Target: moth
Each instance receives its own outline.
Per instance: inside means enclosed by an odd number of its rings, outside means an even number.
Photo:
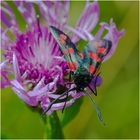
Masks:
[[[45,114],[57,100],[66,95],[67,95],[68,98],[68,93],[75,90],[78,92],[85,92],[85,88],[87,88],[87,87],[97,96],[96,84],[99,74],[98,72],[102,62],[103,62],[104,58],[109,52],[112,46],[112,42],[110,40],[100,39],[102,40],[95,39],[92,41],[88,43],[83,52],[84,53],[80,53],[73,42],[71,40],[67,34],[66,36],[66,34],[55,27],[54,26],[50,26],[50,30],[54,38],[58,44],[67,62],[67,64],[70,70],[70,77],[72,78],[73,82],[76,86],[75,88],[70,89],[63,93],[56,99],[52,101],[48,107],[44,112]],[[100,121],[103,121],[100,110],[92,97],[89,93],[84,93],[89,96],[93,103],[96,109]],[[89,84],[94,77],[95,79],[95,89],[92,89]],[[63,110],[65,108],[65,104],[64,106]]]

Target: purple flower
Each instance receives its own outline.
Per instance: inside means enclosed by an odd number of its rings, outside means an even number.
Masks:
[[[77,22],[75,28],[68,25],[69,1],[60,2],[42,1],[35,2],[35,4],[39,6],[40,12],[46,25],[41,24],[33,6],[33,2],[19,1],[14,2],[20,12],[23,16],[27,24],[25,31],[21,32],[18,28],[18,24],[15,15],[10,7],[7,2],[2,2],[1,16],[1,20],[5,27],[1,29],[2,37],[2,45],[1,47],[3,51],[2,62],[0,66],[2,79],[1,80],[1,87],[4,88],[11,86],[15,92],[24,102],[30,106],[40,106],[44,111],[53,100],[59,97],[62,92],[67,90],[68,88],[72,88],[76,85],[72,84],[67,85],[68,78],[65,77],[69,75],[69,69],[65,60],[56,42],[50,32],[48,28],[51,24],[52,25],[62,30],[71,36],[73,42],[75,43],[82,39],[90,41],[96,38],[100,39],[103,31],[107,30],[108,32],[103,38],[111,40],[113,45],[112,49],[108,55],[106,56],[105,60],[111,57],[116,47],[119,40],[124,33],[124,30],[120,31],[117,30],[116,26],[111,19],[109,26],[107,23],[101,23],[101,27],[94,37],[90,32],[94,29],[94,28],[98,22],[99,16],[99,7],[97,1],[91,3],[87,1],[85,8],[83,12]],[[66,108],[74,103],[77,98],[81,97],[83,93],[78,93],[74,91],[69,92],[70,100],[66,102]],[[53,104],[51,108],[47,113],[49,114],[56,110],[63,109],[65,102],[61,100],[61,102]],[[6,32],[10,31],[14,35],[15,39],[13,42]],[[100,77],[97,80],[96,86],[100,86],[102,80]],[[95,86],[95,79],[93,79],[91,83],[92,86]],[[65,96],[61,98],[62,100]],[[9,77],[13,77],[12,79]]]

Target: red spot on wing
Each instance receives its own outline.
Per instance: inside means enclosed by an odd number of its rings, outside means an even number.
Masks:
[[[75,53],[74,52],[73,48],[68,48],[69,53],[71,54]]]
[[[74,63],[70,62],[67,62],[68,65],[72,72],[73,71],[77,69],[77,64],[73,62]]]
[[[59,41],[63,46],[65,44],[65,40],[64,40],[60,38],[59,37]]]
[[[89,71],[90,73],[94,73],[95,69],[95,66],[91,65],[89,67]]]
[[[63,34],[60,34],[59,42],[63,45],[65,44],[65,40],[67,39],[67,36]]]
[[[103,54],[105,53],[106,49],[107,48],[99,48],[97,52]]]
[[[69,53],[68,49],[64,49],[64,52],[67,56]]]
[[[99,57],[95,54],[90,52],[89,55],[89,57],[96,60],[97,62],[101,61],[101,58]]]
[[[65,49],[64,52],[66,54],[73,54],[74,52],[73,48],[67,48],[69,49]]]
[[[67,38],[67,36],[63,34],[60,34],[60,38],[64,40],[68,39]]]
[[[82,53],[81,53],[78,53],[79,57],[81,57],[83,60],[84,56]]]

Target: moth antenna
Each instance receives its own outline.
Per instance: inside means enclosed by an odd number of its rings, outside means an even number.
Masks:
[[[103,120],[103,118],[101,114],[101,112],[98,106],[93,98],[90,94],[86,92],[86,93],[83,94],[89,95],[88,96],[92,102],[95,107],[98,117],[101,123],[105,126],[105,124]]]
[[[57,98],[51,102],[47,109],[42,113],[44,114],[49,111],[53,104],[59,99],[69,92],[72,91],[76,90],[75,86],[74,88],[71,89],[65,92]]]

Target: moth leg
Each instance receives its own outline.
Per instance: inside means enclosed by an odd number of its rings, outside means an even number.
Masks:
[[[66,94],[65,103],[63,107],[62,112],[63,113],[66,106],[66,104],[68,97],[68,93]]]
[[[66,94],[65,103],[63,107],[62,112],[63,113],[66,106],[67,99],[68,97],[68,93]],[[72,84],[71,79],[72,72],[70,70],[69,78],[69,82],[66,84]],[[70,86],[69,87],[70,89]]]
[[[53,104],[59,99],[68,93],[68,92],[76,90],[76,88],[71,88],[73,89],[70,89],[65,92],[57,98],[50,103],[48,107],[43,113],[44,114],[49,111]]]

